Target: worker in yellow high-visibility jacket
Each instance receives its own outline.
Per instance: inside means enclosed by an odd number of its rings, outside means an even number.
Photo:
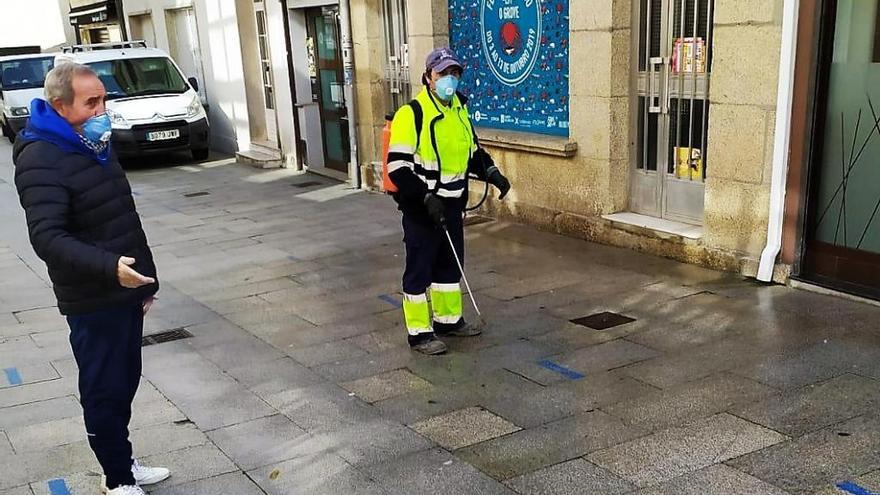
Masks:
[[[402,106],[395,115],[392,123],[388,159],[389,177],[398,189],[394,196],[403,214],[404,241],[406,249],[406,266],[403,278],[403,308],[409,343],[413,350],[430,355],[444,353],[448,348],[436,335],[463,337],[480,335],[481,330],[478,326],[466,323],[462,314],[461,275],[443,229],[447,229],[460,259],[464,261],[463,213],[466,207],[468,174],[495,185],[502,199],[510,189],[510,184],[484,151],[479,149],[466,104],[467,99],[457,91],[464,67],[450,48],[438,48],[428,55],[422,81],[425,87],[410,104]]]

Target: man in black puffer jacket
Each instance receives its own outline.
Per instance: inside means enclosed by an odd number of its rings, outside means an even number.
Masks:
[[[25,211],[31,244],[40,258],[46,262],[61,313],[66,316],[71,331],[70,341],[79,370],[79,386],[89,443],[105,473],[108,494],[137,495],[145,493],[137,486],[156,482],[169,477],[168,469],[142,467],[134,460],[128,435],[131,407],[140,379],[143,321],[157,291],[156,270],[125,174],[109,146],[111,130],[104,104],[107,95],[100,80],[89,67],[68,62],[53,69],[46,77],[45,98],[32,101],[30,122],[17,138],[13,154],[16,186]]]

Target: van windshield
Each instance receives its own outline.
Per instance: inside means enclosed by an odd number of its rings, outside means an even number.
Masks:
[[[12,60],[7,60],[0,62],[0,80],[3,90],[14,90],[40,88],[43,87],[46,75],[53,66],[54,57],[48,57],[46,58],[31,58]]]
[[[188,84],[180,73],[167,57],[125,59],[94,62],[88,64],[96,73],[105,86],[108,99],[117,99],[162,94],[180,94],[185,92],[190,88]]]

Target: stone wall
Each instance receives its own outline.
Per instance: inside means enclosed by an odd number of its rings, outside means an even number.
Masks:
[[[620,229],[600,216],[628,209],[630,185],[631,105],[632,0],[596,0],[587,9],[571,2],[570,138],[566,139],[482,129],[481,138],[512,182],[513,191],[503,203],[490,198],[485,207],[486,213],[522,221],[554,231],[721,269],[753,274],[766,238],[780,43],[782,0],[715,0],[714,59],[711,79],[704,236],[695,242],[638,229]],[[446,0],[430,0],[434,18],[410,15],[413,68],[431,48],[448,42]],[[473,194],[482,194],[482,186],[473,185]],[[419,70],[413,70],[413,78],[418,87]]]

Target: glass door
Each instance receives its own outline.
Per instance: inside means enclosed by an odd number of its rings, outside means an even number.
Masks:
[[[318,102],[322,124],[325,165],[330,168],[347,174],[350,155],[348,119],[344,94],[344,81],[338,17],[338,6],[310,9],[306,12],[309,40],[307,44],[312,52],[310,59],[314,61],[314,76],[312,80],[313,101]]]
[[[634,7],[638,24],[634,61],[635,102],[633,106],[636,144],[632,161],[634,165],[630,208],[638,213],[695,224],[702,224],[707,160],[706,154],[709,105],[709,87],[712,58],[712,24],[714,0],[636,0]]]
[[[820,53],[817,127],[815,133],[805,250],[801,275],[820,283],[875,298],[880,298],[880,29],[880,11],[877,0],[828,0],[824,14],[825,45]]]

